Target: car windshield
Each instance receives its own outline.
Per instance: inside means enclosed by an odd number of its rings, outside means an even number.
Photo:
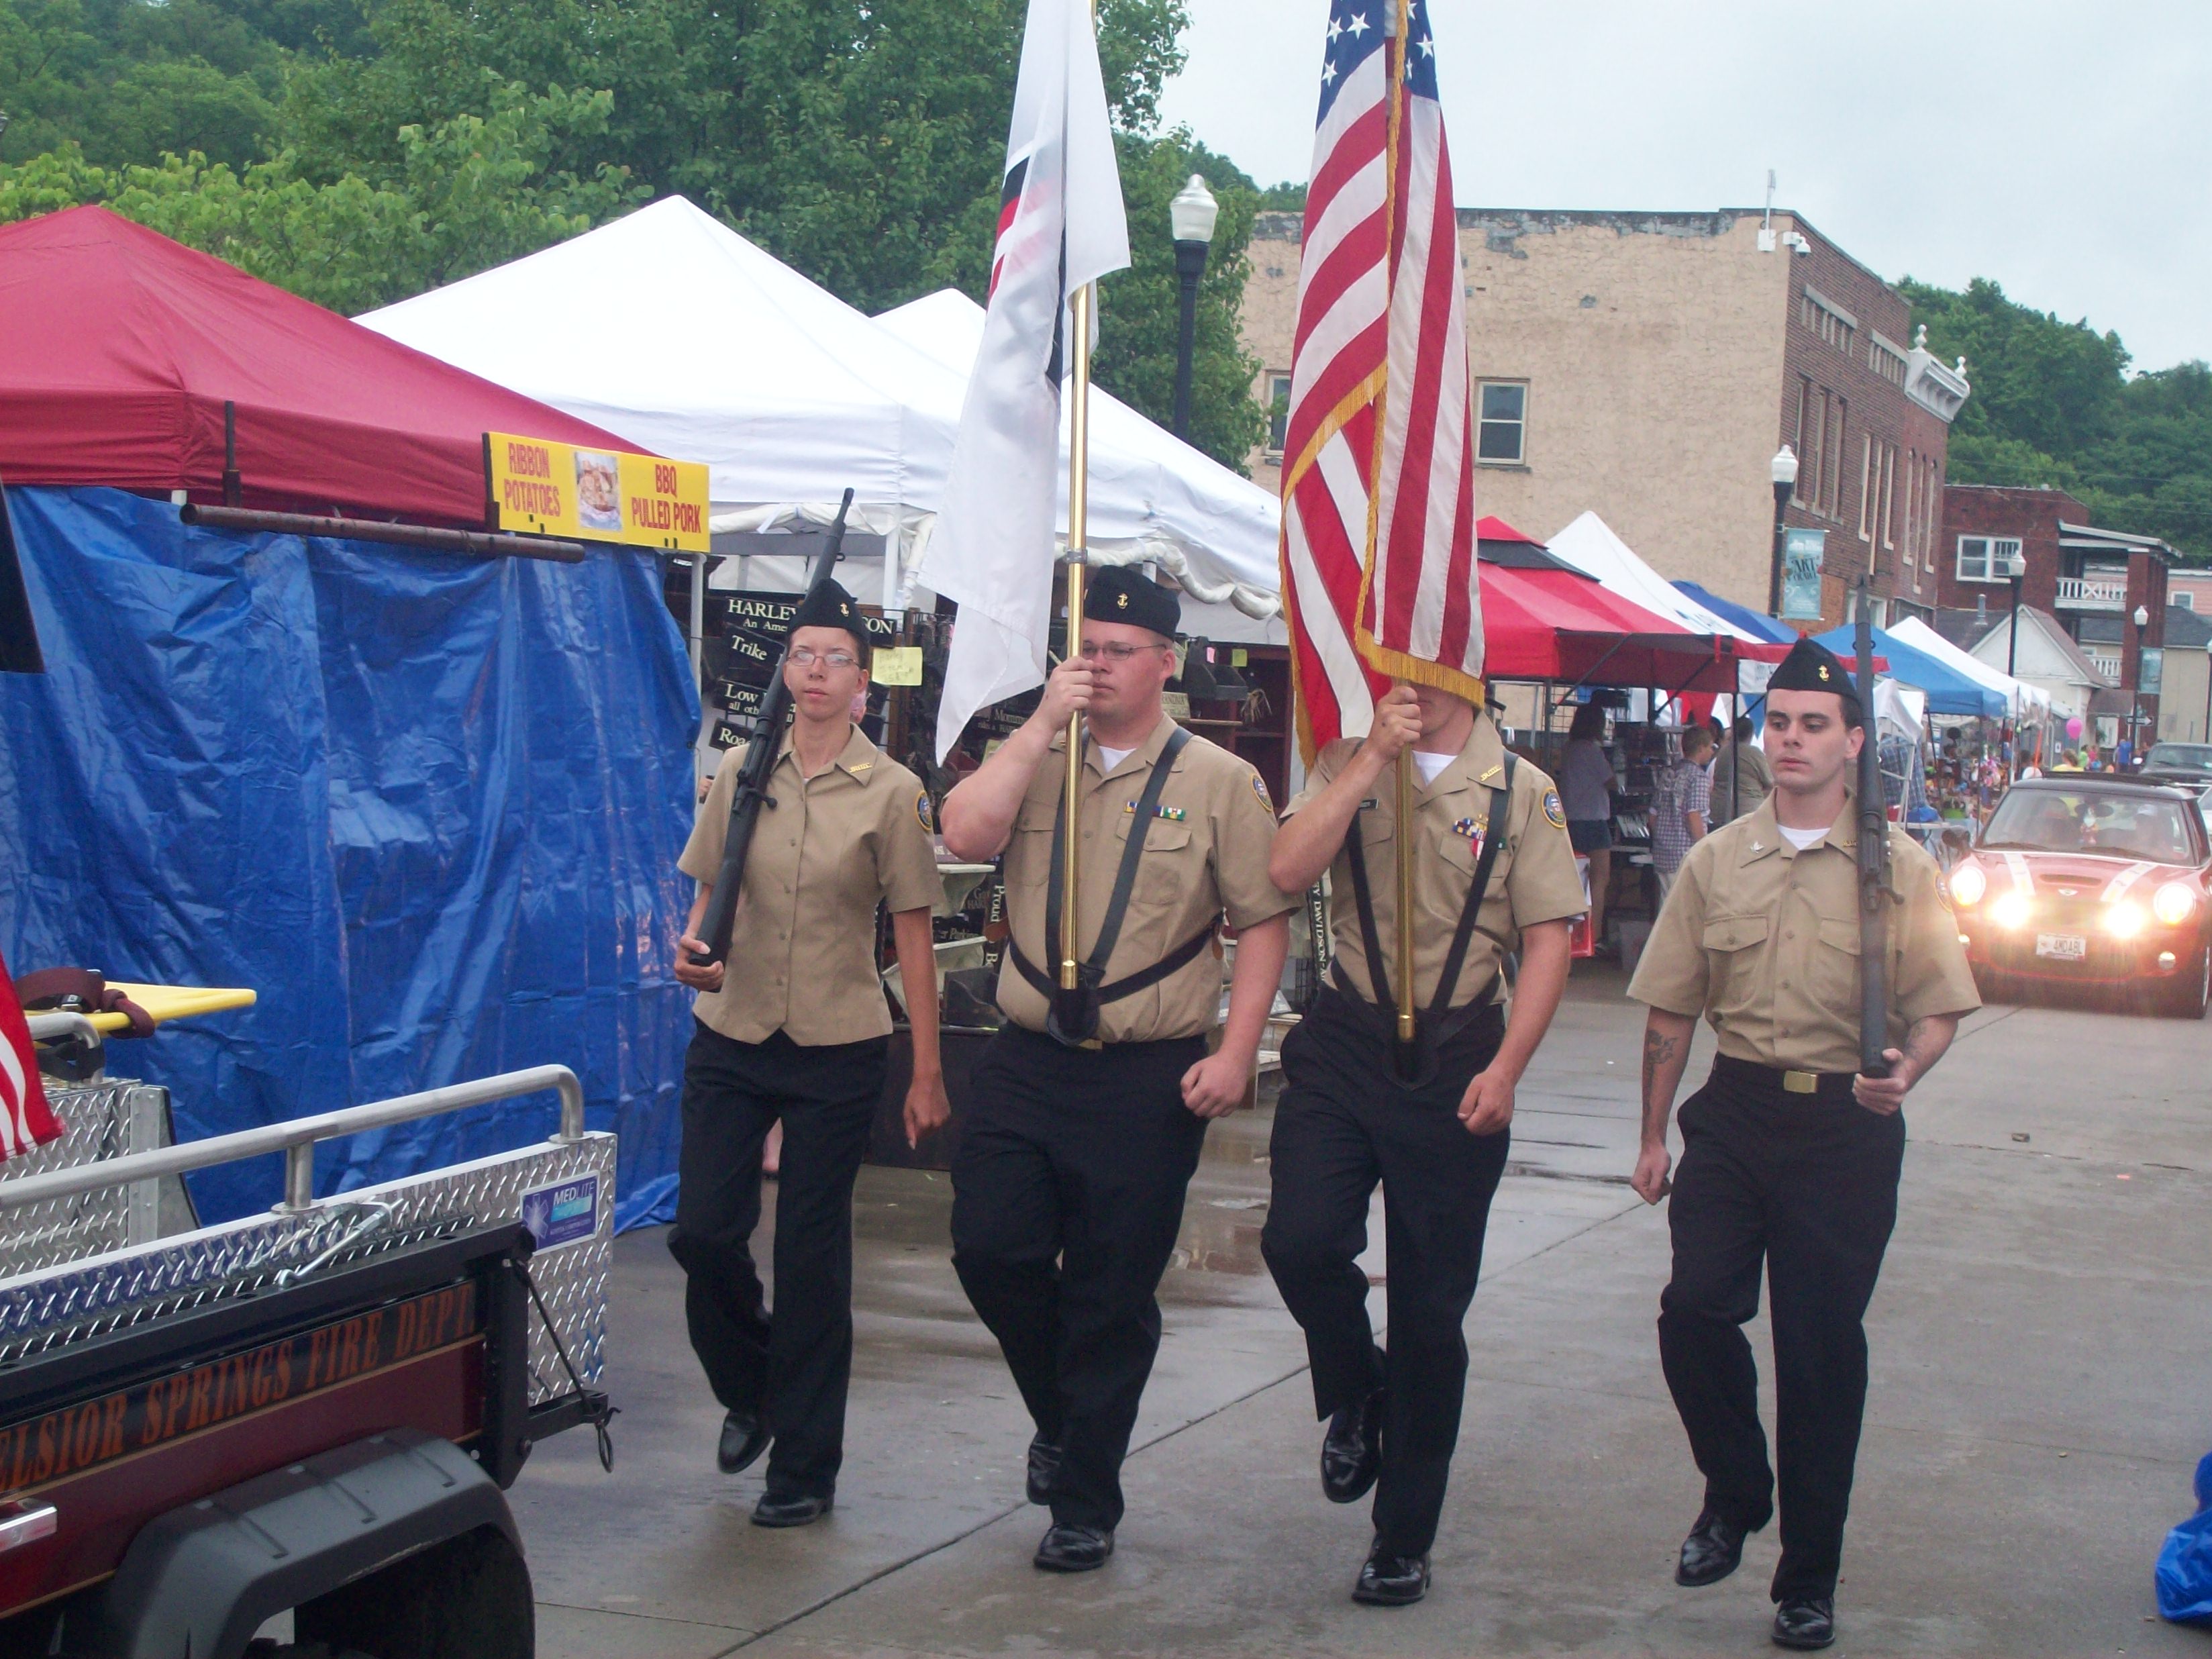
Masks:
[[[2191,866],[2200,861],[2182,803],[2119,790],[2022,788],[2008,791],[1990,819],[1980,844],[1990,848],[2096,854]]]
[[[2146,759],[2147,767],[2173,770],[2190,771],[2212,775],[2212,744],[2159,743],[2152,747]]]

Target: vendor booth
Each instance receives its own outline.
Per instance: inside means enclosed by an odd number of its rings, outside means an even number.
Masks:
[[[0,945],[15,967],[85,966],[118,980],[254,988],[256,1005],[176,1030],[132,1067],[174,1091],[179,1138],[198,1138],[543,1062],[564,1062],[583,1080],[591,1125],[620,1131],[619,1219],[630,1225],[668,1200],[675,1176],[677,1090],[690,1000],[666,966],[690,896],[674,866],[690,823],[696,698],[650,551],[487,535],[487,433],[519,433],[605,457],[623,447],[613,434],[434,361],[94,207],[0,228],[0,475],[48,672],[0,680]],[[345,1190],[542,1133],[545,1105],[521,1101],[355,1137],[325,1146],[315,1191]],[[211,525],[222,512],[336,514],[371,537],[437,531],[454,550]],[[282,1190],[276,1160],[194,1182],[207,1218],[266,1206]]]

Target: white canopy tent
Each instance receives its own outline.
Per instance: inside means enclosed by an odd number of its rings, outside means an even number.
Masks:
[[[1893,636],[2006,697],[2014,720],[2046,718],[2051,711],[2051,697],[2040,688],[2008,675],[1944,639],[1940,633],[1916,617],[1907,617],[1887,629]]]
[[[949,463],[981,313],[964,338],[943,295],[916,303],[927,310],[888,326],[855,310],[681,198],[666,198],[593,232],[358,319],[386,336],[611,429],[645,449],[708,464],[716,535],[817,527],[830,522],[844,488],[854,489],[854,527],[886,538],[878,599],[896,608],[930,530]],[[1279,638],[1273,499],[1117,404],[1105,431],[1093,429],[1091,507],[1092,555],[1109,562],[1158,562],[1219,617],[1218,638]],[[736,585],[739,573],[726,567],[716,585]]]
[[[1644,562],[1594,511],[1585,511],[1545,544],[1548,551],[1619,594],[1695,632],[1763,643],[1766,642],[1692,599]]]

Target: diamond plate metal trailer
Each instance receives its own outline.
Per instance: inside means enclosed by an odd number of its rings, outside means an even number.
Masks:
[[[275,1614],[292,1613],[296,1652],[407,1659],[528,1659],[534,1649],[528,1568],[503,1496],[537,1440],[589,1423],[610,1460],[602,1370],[614,1199],[615,1137],[584,1128],[581,1085],[565,1066],[543,1066],[180,1146],[159,1146],[160,1090],[106,1078],[52,1091],[65,1136],[0,1179],[0,1652],[161,1659],[234,1659]],[[559,1125],[550,1138],[511,1152],[319,1200],[311,1194],[314,1146],[367,1130],[546,1091],[560,1097]],[[276,1152],[286,1159],[285,1199],[264,1215],[160,1236],[157,1183],[191,1170]]]

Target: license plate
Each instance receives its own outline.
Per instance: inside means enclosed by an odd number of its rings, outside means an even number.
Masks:
[[[2080,961],[2086,959],[2087,941],[2086,936],[2078,935],[2040,933],[2037,936],[2036,951],[2037,957],[2064,961]]]

